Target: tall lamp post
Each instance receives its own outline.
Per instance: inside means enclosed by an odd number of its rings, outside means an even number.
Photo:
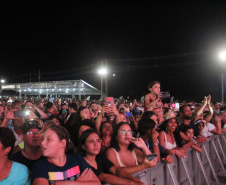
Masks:
[[[224,64],[226,61],[226,50],[219,53],[219,58]],[[224,103],[224,80],[223,76],[224,78],[223,72],[221,76],[222,76],[222,103]],[[224,70],[224,67],[223,68]]]
[[[2,84],[6,82],[5,81],[2,77],[1,82],[0,91],[0,95],[1,97],[2,88]]]
[[[98,72],[101,76],[101,101],[103,98],[103,79],[107,73],[107,69],[102,67],[101,70],[100,68]]]

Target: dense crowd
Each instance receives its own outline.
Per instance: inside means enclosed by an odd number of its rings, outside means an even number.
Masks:
[[[163,103],[159,81],[154,81],[149,84],[148,89],[150,92],[145,97],[144,101],[131,100],[128,98],[115,100],[109,96],[103,101],[93,101],[57,98],[50,102],[45,98],[28,98],[19,100],[13,97],[1,98],[0,115],[1,115],[0,130],[0,185],[13,184],[38,184],[45,185],[50,184],[54,185],[81,184],[92,185],[104,183],[119,184],[144,184],[139,180],[130,175],[144,169],[155,167],[159,163],[173,163],[173,153],[179,158],[186,156],[186,150],[191,147],[200,152],[202,152],[199,144],[207,141],[208,138],[215,134],[219,135],[223,132],[226,132],[226,106],[221,103],[212,104],[210,95],[202,100],[202,104],[193,102],[185,103],[174,102],[170,103]]]

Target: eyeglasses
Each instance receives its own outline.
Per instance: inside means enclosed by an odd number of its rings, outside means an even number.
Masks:
[[[34,132],[35,131],[31,131],[27,132],[27,134],[28,136],[35,135],[35,134],[38,135],[42,133],[42,131],[38,131]]]
[[[124,134],[128,133],[126,134],[132,134],[132,131],[130,131],[120,130],[119,133]]]

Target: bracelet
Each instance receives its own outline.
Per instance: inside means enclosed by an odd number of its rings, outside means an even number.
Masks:
[[[158,143],[153,143],[153,145],[158,145]]]

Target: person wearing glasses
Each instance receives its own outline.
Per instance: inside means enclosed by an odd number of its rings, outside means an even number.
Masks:
[[[41,120],[37,119],[30,121],[25,121],[25,122],[22,127],[22,133],[20,136],[21,138],[24,142],[24,148],[21,150],[20,150],[13,155],[11,159],[14,161],[18,162],[27,166],[30,171],[32,170],[32,167],[35,162],[43,158],[42,154],[41,145],[42,131]]]
[[[136,172],[144,169],[153,167],[157,165],[157,157],[150,161],[148,161],[146,156],[150,154],[151,154],[151,152],[146,145],[142,138],[136,138],[132,137],[132,132],[131,128],[129,124],[125,122],[119,122],[121,123],[117,124],[115,128],[112,136],[111,143],[112,148],[109,148],[106,152],[106,157],[117,167],[132,167],[131,171],[127,171],[129,174],[136,173]],[[141,148],[143,152],[142,152],[137,148]]]

